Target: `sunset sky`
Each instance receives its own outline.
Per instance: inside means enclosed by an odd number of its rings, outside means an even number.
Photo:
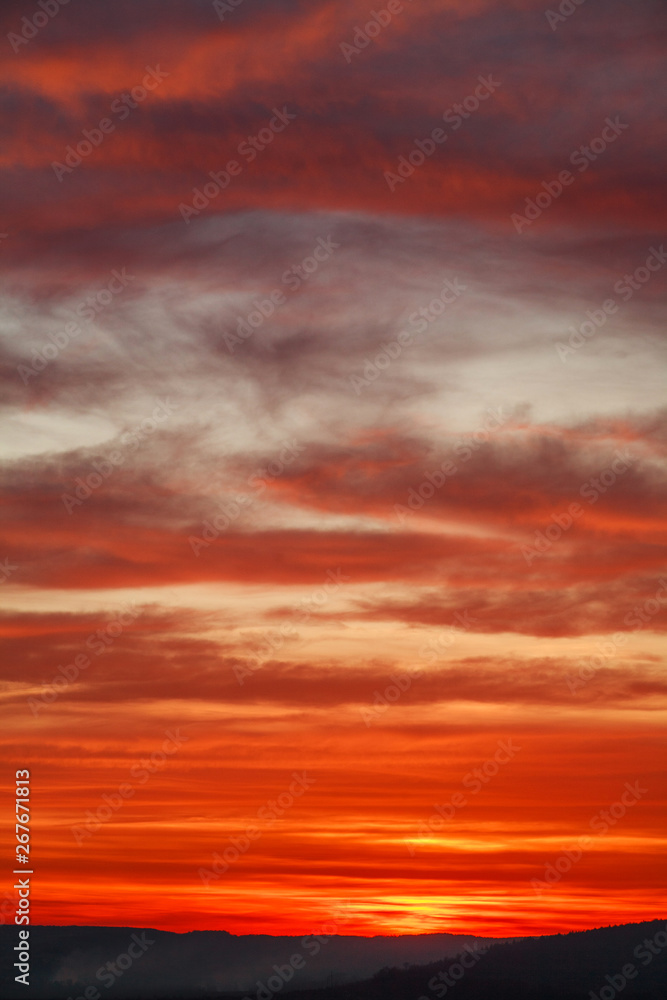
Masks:
[[[0,551],[5,845],[13,843],[13,770],[31,769],[35,922],[306,934],[344,907],[343,933],[467,932],[496,936],[538,934],[664,916],[665,632],[667,628],[665,318],[667,254],[661,78],[667,13],[661,0],[588,0],[553,18],[540,0],[233,0],[72,0],[44,21],[36,2],[7,0],[1,7],[0,298],[3,512]]]

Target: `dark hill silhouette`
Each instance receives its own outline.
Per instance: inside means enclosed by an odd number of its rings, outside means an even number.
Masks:
[[[494,946],[458,980],[452,977],[453,962],[449,959],[418,968],[382,970],[368,982],[324,990],[299,992],[299,1000],[594,1000],[617,1000],[667,1000],[667,922],[663,920],[523,940],[515,943]],[[659,954],[653,954],[643,945],[647,940]],[[630,965],[634,966],[629,979],[623,972]]]
[[[14,984],[9,955],[17,939],[16,927],[0,927],[3,961],[0,997],[45,1000],[85,997],[84,989],[95,983],[99,995],[85,1000],[120,997],[126,1000],[182,1000],[189,998],[274,1000],[292,993],[294,1000],[595,1000],[667,1000],[667,922],[663,920],[499,943],[486,939],[448,935],[426,935],[366,938],[335,936],[323,945],[318,955],[307,955],[301,939],[255,935],[238,937],[222,932],[193,932],[186,934],[116,928],[82,927],[32,927],[30,940],[34,953],[30,988]],[[96,980],[94,970],[126,951],[132,933],[155,942],[110,986]],[[382,955],[390,957],[371,978],[354,982],[357,967],[377,963]],[[235,974],[241,991],[215,989],[214,979],[227,980]],[[420,956],[434,949],[443,957],[425,964]],[[325,977],[337,985],[315,988],[307,984]],[[289,961],[300,954],[305,963],[294,971]],[[419,959],[408,965],[410,953]]]
[[[319,942],[312,936],[233,935],[223,931],[196,931],[180,934],[163,931],[129,928],[32,925],[30,929],[31,967],[30,988],[15,983],[8,956],[18,941],[18,928],[11,926],[0,927],[3,963],[0,997],[47,998],[51,1000],[84,995],[80,985],[96,985],[102,997],[115,998],[161,996],[160,990],[170,990],[173,996],[200,995],[205,991],[251,990],[256,982],[274,974],[273,964],[283,967],[294,955],[300,955],[304,964],[296,971],[292,968],[294,984],[300,987],[323,986],[334,976],[347,983],[368,978],[389,964],[423,964],[447,956],[455,956],[465,945],[481,947],[492,940],[468,935],[436,934],[370,937],[335,935]],[[127,952],[133,935],[145,936],[150,945],[133,944],[132,951],[140,956],[110,986],[96,977],[97,971]]]

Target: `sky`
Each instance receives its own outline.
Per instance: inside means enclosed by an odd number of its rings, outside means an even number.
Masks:
[[[0,151],[1,599],[3,725],[0,735],[8,791],[15,767],[31,770],[33,922],[302,935],[335,919],[340,933],[403,934],[450,931],[496,936],[552,933],[663,916],[665,639],[667,620],[664,297],[667,273],[661,81],[666,20],[660,0],[566,2],[545,10],[541,0],[406,0],[372,8],[357,0],[137,0],[6,3],[0,11],[2,145]],[[10,839],[14,805],[5,794],[1,814]],[[1,919],[13,920],[9,882]]]

